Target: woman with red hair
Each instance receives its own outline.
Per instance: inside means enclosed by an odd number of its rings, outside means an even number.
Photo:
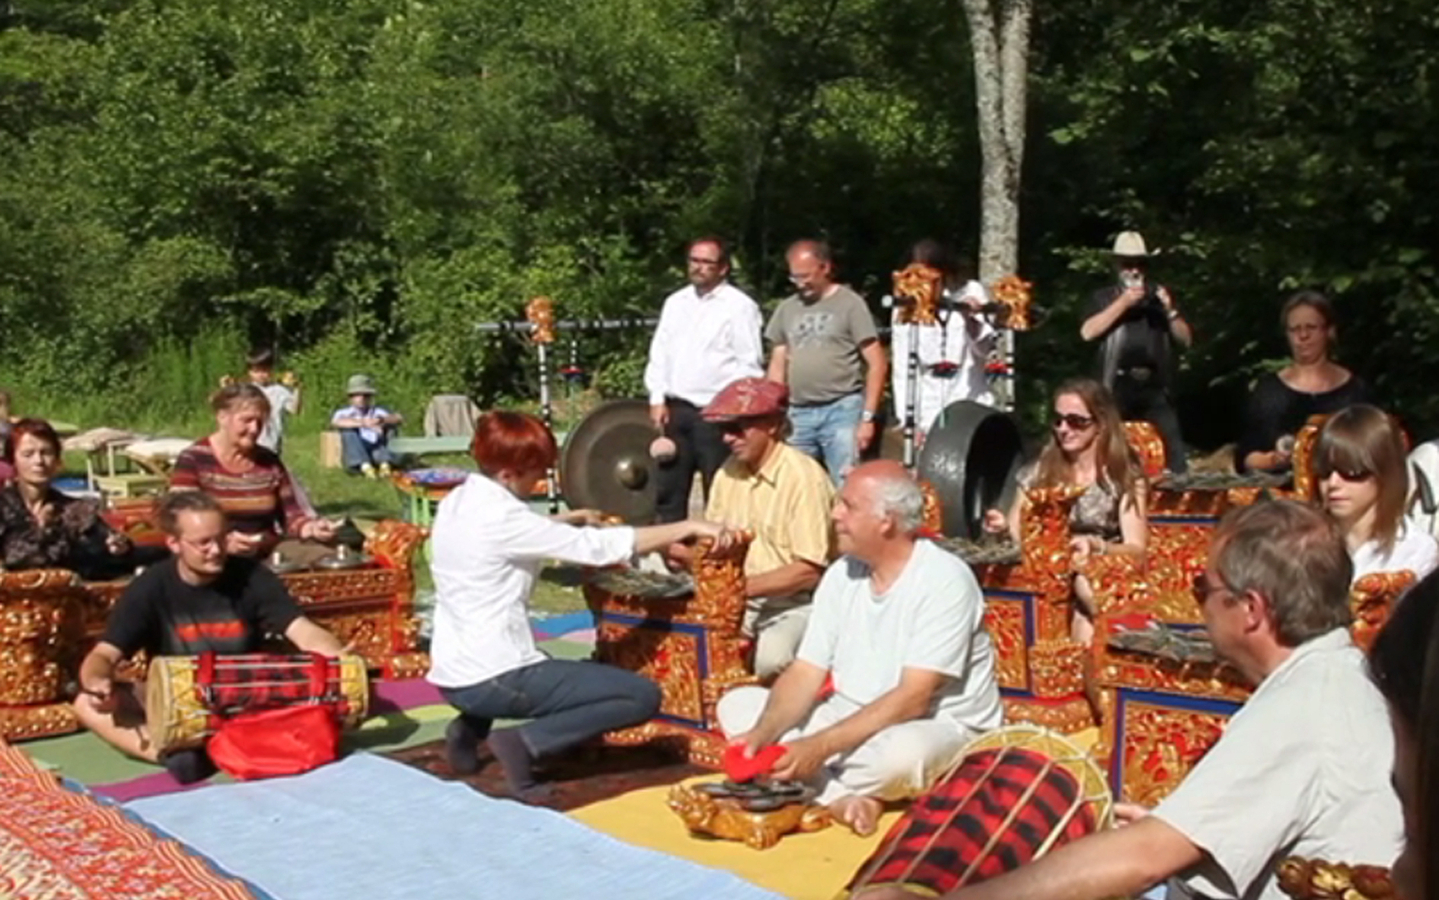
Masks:
[[[533,511],[526,503],[532,487],[557,461],[556,439],[539,419],[523,413],[494,411],[480,417],[470,449],[479,469],[440,503],[432,527],[432,568],[437,598],[428,678],[461,714],[446,729],[446,754],[451,767],[462,776],[478,770],[478,744],[484,739],[504,770],[512,794],[528,803],[542,801],[546,793],[535,784],[533,761],[609,731],[645,722],[657,712],[661,696],[655,684],[640,675],[600,663],[551,659],[536,648],[528,617],[528,603],[539,569],[548,559],[591,566],[613,565],[679,541],[707,537],[725,546],[732,538],[720,525],[692,520],[657,526],[597,528],[601,516],[592,510],[577,510],[552,519]],[[496,718],[531,719],[525,726],[489,732]]]
[[[132,547],[125,536],[113,531],[100,517],[97,502],[73,498],[56,491],[51,483],[61,464],[61,445],[58,435],[47,422],[29,417],[13,424],[4,460],[14,467],[15,478],[0,491],[0,565],[7,569],[68,568],[88,579],[112,577],[129,569],[126,559]]]

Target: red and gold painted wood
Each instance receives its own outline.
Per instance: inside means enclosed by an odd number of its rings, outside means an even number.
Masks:
[[[85,583],[66,570],[36,570],[0,573],[0,738],[20,740],[70,732],[79,728],[69,706],[81,659],[103,632],[106,618],[128,581]],[[428,669],[428,655],[418,647],[418,620],[414,614],[412,556],[427,532],[418,526],[390,520],[379,523],[364,549],[376,562],[370,567],[346,570],[297,572],[281,576],[307,615],[365,658],[369,667],[389,678],[417,677]],[[143,662],[121,675],[143,676]],[[133,527],[139,533],[143,520],[137,518]]]
[[[746,662],[748,642],[740,634],[746,599],[743,567],[749,541],[746,537],[732,553],[716,554],[708,543],[701,543],[693,561],[694,593],[679,597],[656,598],[613,593],[594,584],[585,585],[585,598],[597,622],[596,659],[649,677],[661,688],[661,715],[644,724],[608,734],[605,740],[617,744],[637,744],[659,739],[675,740],[693,763],[719,768],[725,746],[716,715],[718,701],[729,688],[755,682]]]

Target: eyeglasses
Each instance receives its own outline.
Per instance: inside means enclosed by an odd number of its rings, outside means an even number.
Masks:
[[[714,266],[718,266],[722,264],[722,261],[717,259],[707,259],[694,256],[688,257],[688,262],[693,265]]]
[[[1307,323],[1289,326],[1286,329],[1289,334],[1299,336],[1313,334],[1325,330],[1325,326]]]
[[[1082,431],[1092,426],[1096,420],[1092,417],[1075,414],[1069,414],[1055,413],[1052,420],[1053,428],[1058,429],[1063,426],[1075,431]]]
[[[1202,608],[1210,597],[1216,594],[1235,594],[1232,590],[1221,581],[1211,581],[1205,573],[1197,574],[1192,583],[1191,588],[1197,604]]]

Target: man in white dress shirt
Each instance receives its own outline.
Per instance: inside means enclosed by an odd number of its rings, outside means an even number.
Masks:
[[[1288,855],[1387,867],[1402,845],[1402,813],[1389,779],[1395,748],[1385,701],[1369,678],[1364,655],[1350,640],[1348,592],[1352,565],[1337,527],[1324,513],[1288,500],[1244,507],[1228,515],[1217,530],[1197,598],[1216,650],[1257,685],[1254,693],[1182,784],[1152,812],[1122,804],[1116,811],[1127,826],[1086,837],[1002,877],[946,895],[964,900],[1083,900],[1135,895],[1169,878],[1168,898],[1282,900],[1275,867]],[[910,896],[887,887],[863,894],[864,900]]]
[[[726,280],[730,270],[728,249],[720,238],[703,237],[689,244],[687,262],[689,285],[666,297],[651,345],[644,377],[653,425],[675,443],[674,456],[659,465],[657,481],[657,515],[660,523],[687,519],[689,496],[695,472],[701,473],[706,499],[715,473],[730,455],[718,429],[699,414],[723,387],[741,378],[762,376],[761,314],[754,300]]]

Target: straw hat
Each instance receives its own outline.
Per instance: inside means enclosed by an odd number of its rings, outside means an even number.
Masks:
[[[1125,258],[1143,258],[1158,254],[1157,250],[1152,254],[1148,251],[1142,235],[1136,231],[1125,231],[1118,234],[1114,242],[1112,252],[1114,256]]]

